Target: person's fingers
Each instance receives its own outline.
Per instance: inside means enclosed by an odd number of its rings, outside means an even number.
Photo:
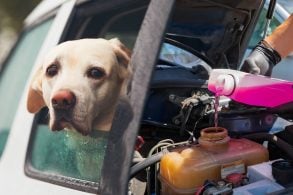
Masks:
[[[253,74],[260,74],[260,70],[258,66],[257,66],[253,60],[254,59],[247,58],[244,62],[244,63],[241,68],[241,71]]]

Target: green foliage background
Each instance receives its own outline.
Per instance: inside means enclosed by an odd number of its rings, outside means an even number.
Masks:
[[[16,39],[18,35],[22,28],[24,19],[25,19],[34,8],[41,0],[0,0],[0,71],[2,62],[5,58]]]
[[[31,11],[40,1],[41,0],[0,0],[0,31],[4,28],[9,27],[13,29],[18,32],[21,28],[22,27],[22,23],[25,18]]]

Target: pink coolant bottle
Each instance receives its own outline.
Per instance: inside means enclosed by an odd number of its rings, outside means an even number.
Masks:
[[[248,105],[265,107],[272,108],[280,106],[288,103],[293,102],[293,82],[263,76],[259,75],[255,75],[239,71],[227,69],[215,69],[211,71],[208,83],[208,89],[213,92],[217,95],[222,96],[226,96],[240,103],[243,103]]]

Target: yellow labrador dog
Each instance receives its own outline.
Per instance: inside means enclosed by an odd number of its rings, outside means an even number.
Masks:
[[[46,106],[49,108],[50,118],[49,126],[54,131],[65,129],[74,129],[84,135],[88,135],[93,129],[97,130],[108,131],[111,127],[113,117],[117,102],[119,97],[126,95],[127,84],[131,74],[131,70],[129,63],[131,53],[117,38],[109,40],[101,39],[84,39],[65,42],[55,47],[46,55],[40,68],[34,75],[28,94],[27,107],[29,112],[34,113],[38,112],[42,107]]]

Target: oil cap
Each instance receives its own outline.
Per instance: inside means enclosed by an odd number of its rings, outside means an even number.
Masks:
[[[293,183],[293,161],[287,160],[279,160],[272,163],[272,174],[275,179],[278,183],[282,185],[286,185],[292,183]]]

